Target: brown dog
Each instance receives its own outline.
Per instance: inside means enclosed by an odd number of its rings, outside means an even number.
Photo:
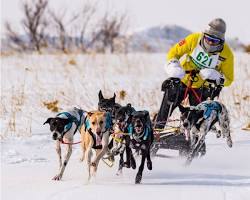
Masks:
[[[100,160],[108,150],[108,146],[111,127],[112,125],[111,119],[111,115],[109,112],[95,111],[91,111],[93,112],[88,112],[85,121],[84,126],[82,126],[81,131],[82,148],[83,152],[82,159],[83,160],[86,158],[88,169],[88,180],[90,180],[91,176],[95,175],[97,170],[98,164]],[[95,149],[96,153],[96,155],[95,159],[91,162],[92,153],[92,149]],[[91,169],[93,170],[91,174]]]

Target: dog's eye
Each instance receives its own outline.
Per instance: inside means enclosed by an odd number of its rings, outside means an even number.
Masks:
[[[103,124],[103,121],[100,121],[100,124]]]
[[[92,122],[92,125],[95,125],[95,122]]]

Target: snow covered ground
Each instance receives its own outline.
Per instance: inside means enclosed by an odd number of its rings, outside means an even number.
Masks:
[[[160,154],[167,155],[168,158],[157,157],[153,159],[153,171],[145,170],[141,185],[134,185],[136,171],[125,169],[122,176],[115,176],[117,166],[110,168],[101,162],[96,179],[86,185],[86,167],[78,161],[81,154],[79,145],[75,145],[72,156],[64,174],[62,181],[57,182],[50,180],[57,172],[58,164],[54,141],[52,141],[48,126],[42,126],[47,117],[55,115],[44,106],[43,102],[58,100],[60,108],[66,108],[77,104],[88,111],[96,108],[99,88],[103,90],[104,96],[111,96],[113,92],[117,92],[117,101],[122,104],[130,102],[138,109],[148,109],[151,113],[156,112],[160,105],[161,97],[160,86],[165,77],[163,67],[165,60],[165,54],[135,54],[126,56],[122,55],[21,55],[13,57],[2,57],[1,74],[1,107],[0,111],[1,123],[1,198],[5,200],[24,199],[122,199],[167,199],[218,200],[222,199],[233,200],[249,200],[250,192],[250,133],[240,129],[249,122],[250,110],[250,56],[245,54],[236,54],[235,82],[230,88],[226,88],[220,98],[230,110],[232,122],[232,136],[234,143],[232,150],[228,148],[224,139],[216,139],[214,134],[210,134],[207,138],[207,153],[205,157],[194,161],[190,167],[184,167],[184,160],[178,157],[175,151],[160,150]],[[124,100],[118,93],[123,90],[127,92]],[[79,134],[75,140],[79,142]]]
[[[122,176],[115,176],[117,166],[110,168],[101,162],[99,170],[96,179],[87,185],[85,180],[87,179],[85,166],[79,162],[80,152],[79,146],[75,146],[71,159],[67,167],[62,181],[57,182],[50,180],[57,172],[58,164],[53,142],[49,136],[33,136],[28,139],[18,138],[8,138],[2,142],[2,200],[8,199],[12,200],[19,199],[91,199],[152,199],[156,198],[179,199],[190,199],[194,200],[202,199],[206,200],[217,199],[237,200],[241,199],[248,200],[250,193],[250,163],[249,159],[250,137],[249,133],[243,131],[239,132],[234,131],[233,134],[234,145],[232,149],[227,148],[224,139],[215,139],[215,135],[208,136],[207,155],[199,160],[195,160],[190,167],[184,167],[184,160],[177,157],[177,153],[173,151],[162,150],[160,154],[169,155],[169,158],[153,158],[153,171],[145,169],[143,179],[141,185],[135,185],[134,182],[136,171],[130,169],[125,169]]]

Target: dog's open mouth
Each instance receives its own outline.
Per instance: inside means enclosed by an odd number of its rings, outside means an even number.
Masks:
[[[143,126],[135,126],[134,129],[136,134],[141,134],[143,131]]]
[[[97,146],[101,145],[102,139],[101,134],[97,135],[99,134],[96,134],[96,144]]]

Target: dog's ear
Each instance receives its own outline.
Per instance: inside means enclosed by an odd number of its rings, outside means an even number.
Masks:
[[[90,117],[95,113],[92,112],[87,112],[87,116]]]
[[[114,92],[114,96],[112,98],[115,102],[116,95]]]
[[[44,126],[47,122],[48,123],[50,124],[50,123],[53,118],[49,118],[43,123]]]
[[[145,120],[146,119],[149,117],[149,112],[145,110],[143,112]]]
[[[189,107],[185,107],[181,105],[178,105],[179,109],[181,113],[184,113],[190,110],[190,108]]]
[[[99,100],[103,100],[104,98],[101,90],[100,89],[98,96],[99,96]]]

